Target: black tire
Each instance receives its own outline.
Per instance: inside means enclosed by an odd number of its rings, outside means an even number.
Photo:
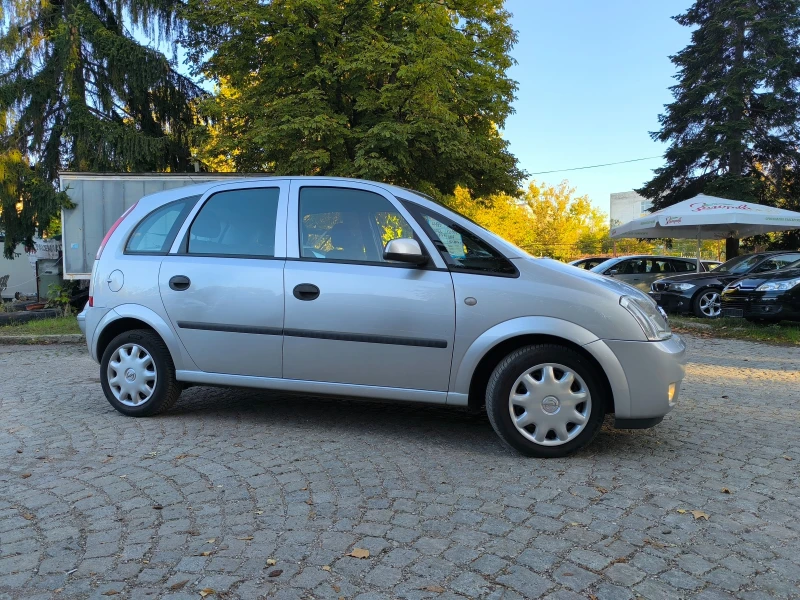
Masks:
[[[601,379],[595,366],[583,356],[570,348],[553,344],[540,344],[521,348],[511,353],[497,365],[489,380],[486,395],[486,406],[489,419],[498,436],[510,447],[528,456],[543,458],[554,458],[567,456],[588,445],[597,435],[603,423],[605,412],[606,398],[602,387],[599,383]],[[542,363],[556,363],[568,368],[580,377],[588,389],[591,400],[591,409],[583,429],[577,436],[559,445],[543,445],[527,438],[518,430],[512,421],[509,401],[512,387],[520,376],[530,369]]]
[[[114,408],[126,416],[141,417],[152,416],[170,409],[176,402],[182,390],[181,385],[176,381],[174,364],[166,345],[160,337],[151,330],[131,330],[116,336],[107,347],[101,360],[100,377],[102,388],[107,399]],[[156,369],[157,379],[151,395],[147,400],[135,406],[129,406],[117,399],[111,388],[108,378],[108,365],[115,352],[127,344],[136,344],[145,350],[151,357]]]
[[[771,318],[749,317],[745,317],[745,320],[751,323],[763,325],[770,325],[779,323],[781,319]]]
[[[692,300],[692,311],[695,316],[701,318],[718,318],[721,314],[721,306],[720,311],[715,317],[704,313],[701,306],[704,298],[706,295],[714,293],[717,295],[717,302],[722,302],[719,298],[721,291],[719,288],[705,288],[696,293]]]

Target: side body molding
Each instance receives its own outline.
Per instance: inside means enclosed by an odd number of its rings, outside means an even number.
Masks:
[[[103,358],[97,353],[97,344],[100,332],[113,322],[125,318],[132,318],[142,321],[154,329],[162,338],[170,351],[176,370],[199,370],[178,339],[172,326],[160,315],[147,307],[136,304],[123,304],[111,309],[98,324],[93,340],[92,354],[98,362]]]
[[[447,404],[466,405],[472,376],[481,359],[494,347],[506,340],[523,335],[543,335],[561,338],[580,346],[592,355],[600,365],[609,381],[614,399],[615,409],[620,416],[626,416],[630,411],[630,394],[624,370],[614,354],[603,341],[586,329],[572,322],[545,316],[531,316],[512,319],[494,326],[483,333],[470,345],[458,364],[454,363],[452,370]],[[460,341],[456,331],[456,345]]]

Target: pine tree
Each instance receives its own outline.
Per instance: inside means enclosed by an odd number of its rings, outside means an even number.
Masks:
[[[189,136],[195,122],[194,102],[204,94],[191,80],[177,72],[173,62],[162,53],[138,42],[132,32],[137,30],[157,40],[168,41],[180,24],[176,12],[182,4],[177,0],[0,0],[3,27],[0,36],[0,168],[3,178],[0,188],[0,228],[5,229],[7,256],[20,241],[29,242],[36,229],[44,228],[66,198],[55,189],[58,170],[105,171],[186,171],[190,166]]]
[[[660,117],[661,129],[651,134],[654,140],[671,143],[665,155],[667,165],[655,170],[655,176],[638,192],[654,201],[654,209],[660,209],[701,193],[795,209],[800,208],[800,185],[795,183],[800,166],[800,0],[697,0],[689,10],[674,18],[680,25],[697,28],[692,32],[691,43],[671,59],[678,69],[676,85],[671,88],[674,98]],[[738,250],[738,240],[728,239],[727,257],[735,256]],[[783,244],[792,243],[793,235],[784,235]]]
[[[221,92],[203,106],[215,122],[208,154],[214,162],[229,160],[235,170],[354,177],[385,181],[440,194],[451,194],[458,184],[480,195],[501,191],[514,193],[523,175],[499,132],[510,112],[517,84],[506,75],[514,60],[508,54],[517,38],[501,0],[289,0],[265,2],[260,0],[188,0],[189,42],[195,64],[219,84]]]

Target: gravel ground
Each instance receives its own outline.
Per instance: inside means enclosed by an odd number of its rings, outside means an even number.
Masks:
[[[10,598],[249,598],[599,598],[800,598],[800,533],[797,476],[800,463],[800,350],[744,342],[687,337],[691,358],[679,407],[652,431],[618,431],[605,427],[593,445],[570,459],[532,460],[512,453],[501,444],[485,419],[441,408],[308,398],[239,390],[191,388],[174,410],[155,419],[130,419],[115,412],[102,396],[96,367],[82,346],[0,348],[0,599]],[[367,559],[348,556],[355,548],[369,551]]]

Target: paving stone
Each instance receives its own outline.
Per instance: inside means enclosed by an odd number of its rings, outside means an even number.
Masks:
[[[197,598],[202,584],[232,598],[432,598],[438,594],[422,589],[432,585],[444,588],[441,598],[528,598],[629,600],[633,597],[761,600],[800,597],[800,525],[784,517],[797,513],[795,486],[800,455],[800,429],[785,429],[779,443],[774,442],[774,422],[793,422],[800,408],[800,360],[793,349],[745,342],[689,337],[687,375],[676,410],[650,431],[616,431],[605,425],[590,450],[563,460],[532,461],[504,449],[483,416],[471,416],[449,408],[325,399],[237,389],[189,388],[172,411],[156,419],[127,419],[116,413],[101,395],[96,366],[81,347],[0,346],[2,425],[0,435],[0,599],[97,598],[112,588],[131,599]],[[710,520],[697,520],[677,509],[707,511]],[[368,549],[369,559],[346,556],[356,547]],[[30,365],[44,365],[33,379]]]

